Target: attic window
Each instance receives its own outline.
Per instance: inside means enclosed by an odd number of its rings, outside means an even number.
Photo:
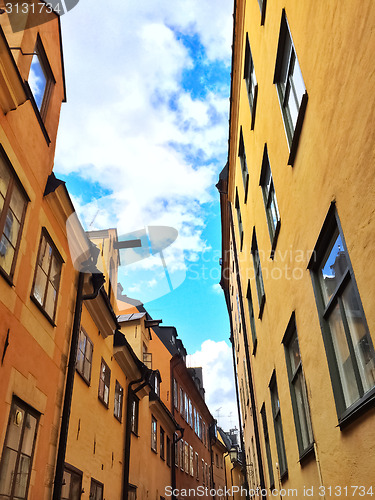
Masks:
[[[42,119],[44,119],[46,115],[50,98],[55,80],[42,43],[40,37],[38,36],[31,63],[28,81],[34,100]]]

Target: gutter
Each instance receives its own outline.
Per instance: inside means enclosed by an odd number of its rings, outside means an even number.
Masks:
[[[78,280],[76,301],[68,365],[66,381],[60,433],[57,457],[52,500],[60,500],[61,496],[67,443],[74,382],[76,366],[76,362],[81,322],[82,306],[84,300],[92,300],[97,297],[105,281],[103,274],[99,273],[92,274],[91,279],[93,286],[93,293],[87,295],[83,295],[83,289],[85,272],[79,272]],[[91,254],[91,259],[94,257]]]

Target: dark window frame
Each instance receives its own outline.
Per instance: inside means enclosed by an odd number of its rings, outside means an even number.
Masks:
[[[72,476],[78,477],[80,480],[80,493],[82,496],[82,484],[83,472],[75,467],[65,462],[64,467],[64,473],[66,472]],[[70,500],[72,491],[73,484],[71,481],[70,486],[70,488],[68,500],[69,498]],[[62,494],[61,496],[61,500],[65,500],[63,499],[67,497],[62,497]]]
[[[274,427],[276,445],[278,457],[280,476],[281,481],[287,479],[288,475],[288,468],[284,436],[280,406],[280,403],[276,378],[276,373],[277,372],[273,371],[269,385],[271,404]]]
[[[28,456],[30,460],[28,475],[25,491],[25,498],[27,498],[29,489],[35,451],[37,435],[38,434],[39,426],[40,413],[28,405],[18,397],[13,396],[7,423],[7,427],[0,460],[0,473],[2,472],[2,468],[5,463],[5,450],[8,449],[16,453],[16,458],[14,470],[18,470],[21,456],[22,454]],[[8,445],[7,447],[11,422],[11,418],[13,414],[12,410],[17,405],[24,413],[20,435],[18,442],[18,446],[17,450]],[[36,420],[36,422],[32,446],[31,455],[27,455],[26,453],[22,453],[23,442],[27,418],[28,413]],[[16,482],[13,475],[11,482],[11,488],[9,498],[7,499],[12,500],[15,498],[15,492]]]
[[[358,370],[358,363],[352,343],[345,313],[340,305],[340,314],[350,354],[350,358],[353,363],[355,378],[360,397],[348,406],[346,404],[331,332],[328,320],[333,309],[338,303],[342,302],[341,296],[351,283],[356,300],[357,300],[362,321],[371,343],[370,350],[374,351],[374,348],[356,281],[348,250],[335,203],[333,202],[330,207],[308,265],[312,282],[327,359],[339,425],[342,429],[372,407],[375,397],[375,386],[364,393]],[[332,242],[335,238],[335,234],[340,235],[345,256],[347,267],[326,305],[324,301],[318,274],[322,263]],[[360,389],[362,386],[362,394]]]
[[[0,265],[0,273],[8,283],[9,285],[13,286],[13,279],[19,251],[26,214],[28,204],[30,200],[4,149],[0,143],[0,157],[4,164],[10,175],[9,183],[5,195],[3,207],[0,214],[0,242],[4,234],[8,212],[10,208],[10,204],[15,187],[19,189],[24,199],[24,206],[22,211],[21,220],[17,220],[20,225],[17,237],[16,245],[14,248],[14,253],[9,274]]]
[[[151,416],[151,450],[156,453],[157,453],[157,420],[152,414]],[[154,425],[155,423],[155,427],[154,429]]]
[[[267,461],[269,477],[270,485],[270,489],[273,490],[275,486],[274,474],[273,470],[272,459],[271,449],[270,444],[268,427],[266,410],[264,402],[260,411],[260,413],[263,427],[263,431],[265,444]]]
[[[270,258],[273,259],[281,225],[281,219],[277,201],[274,183],[269,158],[267,145],[265,143],[259,185],[261,187],[265,209],[267,223],[271,244],[271,251]],[[275,211],[277,220],[274,226],[273,211]]]
[[[98,487],[100,490],[101,488],[102,496],[102,500],[103,500],[104,496],[104,484],[95,479],[91,477],[90,488],[90,495],[89,497],[90,499],[95,498],[95,500],[96,500],[96,495]],[[95,496],[93,496],[93,486],[95,489]]]
[[[259,8],[260,8],[261,18],[260,22],[261,26],[263,26],[265,22],[266,6],[267,0],[258,0]]]
[[[250,324],[250,328],[252,337],[253,347],[252,354],[254,355],[256,354],[257,344],[258,343],[257,339],[254,310],[252,296],[250,280],[248,280],[248,284],[247,289],[246,296],[248,307],[249,318]]]
[[[130,392],[130,398],[129,405],[130,403],[132,407],[131,416],[131,432],[138,437],[139,414],[139,398],[132,392]]]
[[[302,129],[302,126],[307,106],[308,96],[299,63],[285,11],[283,8],[282,14],[274,77],[273,82],[276,86],[278,96],[285,129],[289,148],[289,152],[288,165],[293,166]],[[293,80],[293,71],[297,63],[301,75],[305,91],[299,103]],[[298,107],[298,113],[295,125],[293,123],[288,104],[290,95],[295,101],[296,107]],[[282,72],[284,64],[285,52],[289,44],[290,52],[288,58],[286,76],[286,85],[282,81]]]
[[[162,426],[159,426],[159,442],[160,458],[163,460],[165,460],[165,432]]]
[[[297,328],[296,329],[295,313],[293,312],[290,319],[282,342],[284,346],[289,385],[295,426],[300,461],[309,454],[314,451],[314,437],[312,428],[311,417],[305,378],[302,365]],[[297,391],[296,387],[299,378],[302,392],[302,401],[305,412],[304,416],[308,442],[305,447],[303,444],[301,416],[298,410],[297,395]],[[299,359],[298,363],[294,369],[291,364],[292,344],[297,340]]]
[[[99,381],[98,394],[98,398],[108,410],[109,407],[110,387],[111,371],[108,365],[105,361],[104,358],[101,358],[100,373]],[[108,387],[108,401],[105,401],[105,388]],[[102,369],[103,365],[105,368],[104,375],[104,379],[102,379],[102,375],[103,371]],[[101,382],[103,382],[103,388],[101,391]],[[106,379],[107,377],[108,384],[106,383]]]
[[[171,449],[171,440],[169,436],[167,434],[166,439],[166,462],[168,467],[171,467],[171,454],[172,456]]]
[[[258,85],[255,73],[254,62],[252,56],[249,40],[248,33],[246,33],[245,49],[244,70],[244,77],[246,85],[249,103],[251,115],[251,130],[253,130],[255,125],[255,119],[257,102],[258,92]]]
[[[57,326],[54,321],[56,317],[57,305],[61,282],[62,272],[64,261],[61,255],[48,232],[46,228],[42,226],[41,235],[39,241],[37,257],[34,274],[30,298],[33,302],[53,326]],[[35,295],[35,287],[38,270],[41,268],[41,272],[45,273],[39,263],[42,250],[42,243],[44,239],[51,248],[52,253],[47,276],[46,285],[43,297],[43,304],[41,304]],[[56,292],[56,298],[54,304],[54,310],[52,318],[45,309],[45,304],[47,296],[48,284],[51,283],[50,279],[50,275],[53,257],[57,260],[60,265],[59,281],[58,284],[57,289],[53,287]]]
[[[117,420],[121,423],[122,421],[123,403],[124,397],[124,390],[122,386],[118,381],[116,378],[115,387],[114,409],[114,415]],[[117,410],[120,410],[116,412],[116,402],[117,404]]]
[[[256,285],[258,302],[259,308],[259,313],[258,318],[261,319],[263,314],[264,307],[266,299],[263,277],[258,247],[256,234],[255,227],[253,229],[251,252],[253,260],[254,274],[255,281]]]
[[[80,349],[80,343],[78,344],[77,351],[76,370],[78,373],[83,379],[87,384],[89,386],[90,386],[92,370],[92,363],[94,346],[93,343],[87,334],[85,330],[81,326],[80,333],[80,338],[82,333],[85,337],[86,341],[85,346],[85,353],[83,353]],[[83,356],[83,363],[82,370],[79,368],[78,363],[78,359],[79,351]],[[85,375],[85,369],[86,363],[88,363],[90,367],[90,373],[88,379]],[[87,357],[87,349],[89,343],[91,346],[91,360],[89,361]]]
[[[242,129],[241,125],[240,130],[239,141],[238,156],[240,160],[241,169],[244,188],[244,204],[248,203],[247,202],[248,191],[249,185],[249,173],[247,165],[245,149]]]
[[[238,226],[239,238],[239,243],[238,248],[239,246],[239,251],[242,252],[243,248],[244,232],[242,218],[240,204],[238,192],[238,188],[236,186],[235,203],[235,207],[237,215]]]

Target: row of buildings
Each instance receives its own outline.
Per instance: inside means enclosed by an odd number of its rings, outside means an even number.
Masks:
[[[0,11],[0,381],[0,499],[61,500],[146,499],[183,498],[179,491],[202,488],[204,498],[225,498],[224,487],[243,484],[241,459],[232,455],[240,446],[218,427],[205,402],[202,369],[186,367],[186,351],[174,328],[160,326],[161,321],[152,319],[143,307],[122,294],[122,288],[117,286],[117,271],[122,251],[129,243],[119,241],[115,229],[85,233],[77,217],[66,185],[53,174],[54,153],[61,106],[66,98],[60,20],[56,14],[46,12],[42,23],[35,18],[36,11],[29,6],[15,17],[9,7]]]
[[[235,0],[228,162],[219,177],[222,225],[222,284],[229,313],[244,457],[249,486],[259,486],[269,495],[326,497],[335,496],[372,496],[375,441],[374,411],[375,391],[375,294],[374,287],[375,269],[372,253],[375,247],[375,163],[374,92],[375,4],[370,0],[345,2],[339,1]]]

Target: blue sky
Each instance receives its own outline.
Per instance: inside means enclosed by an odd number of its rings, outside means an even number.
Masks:
[[[215,186],[220,171],[226,162],[227,152],[232,22],[232,4],[226,0],[217,0],[214,10],[209,0],[181,0],[178,10],[168,1],[121,2],[104,10],[98,0],[82,1],[62,19],[64,53],[68,102],[62,108],[54,172],[66,182],[81,220],[88,230],[116,227],[121,240],[126,234],[152,226],[168,226],[178,230],[178,239],[162,252],[173,288],[171,292],[160,255],[121,267],[120,280],[126,294],[144,301],[147,309],[153,317],[162,319],[164,325],[174,325],[192,358],[189,363],[212,364],[205,382],[209,402],[212,393],[213,414],[218,407],[227,408],[220,412],[224,416],[234,411],[232,371],[229,341],[229,323],[223,296],[219,289],[220,271],[219,261],[221,244],[219,198]],[[212,375],[218,368],[226,381],[219,396]],[[225,419],[221,422],[224,427],[231,423]]]

